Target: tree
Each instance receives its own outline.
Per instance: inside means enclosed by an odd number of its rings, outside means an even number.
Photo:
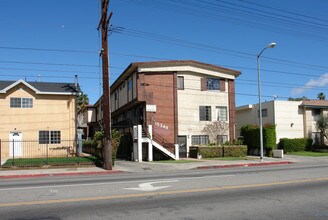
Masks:
[[[89,105],[89,99],[87,94],[81,93],[80,93],[77,99],[78,111],[80,111],[83,107],[84,106]]]
[[[325,100],[325,97],[324,92],[323,94],[322,92],[318,94],[317,97],[319,100]]]
[[[297,101],[310,100],[305,96],[301,97],[294,98],[290,97],[289,96],[288,101]]]
[[[324,142],[324,138],[328,139],[328,115],[325,115],[321,114],[318,118],[317,123],[316,121],[316,126],[319,131],[320,131],[321,135],[321,144],[325,143]]]
[[[207,123],[204,128],[203,127],[202,133],[209,135],[209,139],[210,143],[217,143],[217,136],[220,135],[225,135],[227,134],[229,129],[229,125],[227,122],[223,121],[212,121],[214,122]]]

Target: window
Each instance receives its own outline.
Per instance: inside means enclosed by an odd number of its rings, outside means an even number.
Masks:
[[[10,98],[10,107],[13,108],[21,108],[21,98]]]
[[[312,109],[312,116],[319,116],[321,113],[321,109]]]
[[[48,144],[49,142],[49,131],[39,131],[39,144]]]
[[[218,106],[216,107],[217,115],[217,121],[227,121],[227,107],[225,106]]]
[[[262,109],[262,117],[267,117],[268,115],[268,110],[266,109]],[[259,113],[259,109],[258,112],[258,118],[260,114]]]
[[[226,135],[218,135],[217,138],[217,143],[221,145],[228,141],[228,136]]]
[[[199,106],[200,120],[201,121],[211,121],[211,106]]]
[[[33,106],[33,99],[31,98],[22,98],[22,108],[32,108]]]
[[[39,131],[39,144],[60,144],[61,142],[61,132],[59,131],[52,131],[42,130],[44,131]]]
[[[207,135],[192,135],[192,143],[190,144],[195,145],[207,145],[209,142],[209,136]]]
[[[61,140],[61,132],[59,131],[50,131],[50,143],[53,144],[60,144]]]
[[[178,76],[177,84],[178,88],[178,90],[184,90],[184,77],[182,76]]]
[[[128,90],[132,90],[133,83],[131,78],[128,82]]]
[[[10,107],[13,108],[32,108],[33,106],[33,99],[31,98],[10,98]]]
[[[207,90],[219,90],[219,88],[220,80],[217,78],[207,78],[206,82]]]

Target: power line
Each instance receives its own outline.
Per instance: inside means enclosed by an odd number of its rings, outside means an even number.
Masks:
[[[42,48],[38,48],[20,47],[10,47],[0,46],[0,49],[14,50],[18,50],[35,51],[52,52],[59,52],[76,53],[80,53],[95,54],[99,54],[99,52],[92,51],[78,50],[59,49],[54,49]]]
[[[280,29],[280,33],[283,31],[290,34],[297,34],[298,37],[303,36],[312,39],[328,41],[326,34],[320,33],[324,30],[322,29],[301,23],[297,25],[289,20],[282,20],[281,17],[274,17],[272,18],[268,17],[272,13],[262,14],[254,13],[254,11],[245,11],[244,8],[238,9],[233,7],[211,2],[206,4],[199,1],[195,2],[191,1],[185,1],[181,0],[177,1],[163,2],[159,0],[152,0],[151,2],[143,0],[136,0],[130,1],[128,2],[137,3],[140,5],[144,5],[148,7],[157,8],[161,10],[168,10],[171,12],[182,14],[181,13],[193,16],[201,16],[201,17],[213,20],[221,21],[227,20],[232,23],[239,25],[241,24],[253,27],[259,29],[269,29],[272,31]],[[242,17],[241,15],[246,15]],[[223,9],[217,8],[219,7]]]

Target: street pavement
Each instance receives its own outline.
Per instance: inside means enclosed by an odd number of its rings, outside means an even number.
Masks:
[[[259,157],[247,157],[247,160],[239,160],[229,161],[200,159],[202,160],[192,159],[188,158],[186,162],[179,163],[173,162],[161,162],[157,161],[151,162],[136,162],[120,160],[117,160],[113,169],[109,171],[99,167],[78,167],[58,168],[44,169],[46,168],[34,169],[0,169],[0,179],[11,178],[29,178],[33,177],[56,176],[90,175],[100,175],[124,173],[142,173],[149,172],[147,173],[156,172],[154,173],[186,170],[224,168],[248,166],[262,166],[290,164],[313,164],[328,163],[328,157],[309,157],[288,155],[284,155],[284,158],[264,158],[264,162],[260,162]]]

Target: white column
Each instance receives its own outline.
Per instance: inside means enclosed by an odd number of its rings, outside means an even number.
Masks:
[[[152,125],[150,125],[148,126],[148,130],[150,141],[148,143],[148,161],[153,161],[153,138]]]
[[[138,144],[137,148],[138,154],[138,162],[142,162],[142,125],[138,125],[138,138],[137,142]]]
[[[133,126],[133,155],[132,160],[134,161],[138,161],[138,126]]]
[[[179,145],[177,144],[175,144],[175,160],[179,160]]]

